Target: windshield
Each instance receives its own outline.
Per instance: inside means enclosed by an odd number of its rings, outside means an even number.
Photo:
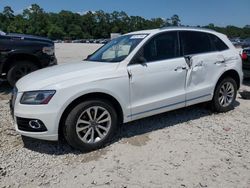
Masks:
[[[4,32],[0,30],[0,35],[6,35],[6,33],[4,33]]]
[[[120,62],[126,58],[133,50],[147,35],[145,34],[141,35],[137,34],[133,35],[132,34],[130,35],[125,35],[112,40],[94,53],[94,54],[87,59],[89,61],[108,62]]]

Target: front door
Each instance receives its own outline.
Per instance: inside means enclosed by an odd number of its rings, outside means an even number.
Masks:
[[[187,71],[187,65],[184,58],[180,56],[178,37],[177,32],[166,32],[153,37],[150,41],[145,44],[135,57],[136,58],[144,61],[144,63],[133,63],[128,66],[128,71],[130,75],[130,89],[131,111],[131,119],[137,119],[174,109],[184,107],[185,105],[185,86]]]

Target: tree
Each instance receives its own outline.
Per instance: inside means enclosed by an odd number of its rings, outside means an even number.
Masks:
[[[62,28],[52,24],[53,25],[50,25],[48,33],[48,37],[52,39],[64,39],[62,38],[66,35],[65,34]]]
[[[172,26],[179,26],[181,21],[180,20],[179,16],[175,14],[175,16],[174,14],[171,18]]]
[[[94,22],[93,35],[97,38],[108,38],[110,34],[110,30],[111,26],[110,21],[110,15],[106,13],[103,11],[98,11],[93,15],[95,15],[94,20],[95,20]]]
[[[209,29],[214,29],[215,27],[216,26],[212,23],[211,22],[208,26]]]
[[[79,25],[71,24],[69,27],[71,28],[68,35],[71,39],[77,39],[82,38],[82,31],[80,26]]]
[[[28,19],[32,17],[36,16],[40,14],[43,14],[44,12],[45,11],[41,8],[40,7],[40,6],[36,4],[32,4],[32,5],[23,11],[23,13],[24,17]]]
[[[23,33],[44,36],[54,39],[58,39],[69,38],[73,39],[88,38],[108,38],[111,32],[126,33],[138,30],[151,29],[159,28],[165,26],[177,26],[181,25],[181,21],[178,15],[174,15],[170,18],[165,19],[159,18],[148,19],[138,16],[130,16],[121,10],[121,12],[115,11],[111,13],[107,13],[101,10],[95,12],[91,11],[81,15],[70,11],[63,10],[58,13],[46,13],[38,4],[32,4],[29,8],[25,9],[22,14],[15,15],[13,10],[7,5],[0,14],[0,29],[6,32]],[[248,25],[242,28],[233,26],[221,27],[217,27],[212,23],[203,27],[211,29],[225,34],[229,37],[233,37],[250,38],[250,26]]]
[[[11,23],[11,24],[8,25],[6,31],[10,33],[25,33],[27,25],[27,23],[25,19],[23,19],[22,15],[16,15],[13,19]]]
[[[9,29],[7,29],[13,20],[15,16],[14,17],[14,12],[10,6],[5,6],[7,7],[4,7],[2,14],[0,16],[0,23],[1,29],[6,31]]]
[[[40,9],[40,6],[36,4],[32,4],[31,6],[23,11],[23,16],[27,21],[28,25],[27,23],[26,33],[31,34],[33,34],[43,36],[47,36],[48,32],[48,17],[47,15],[41,7]]]
[[[160,28],[165,26],[165,20],[161,18],[154,18],[150,20],[147,20],[147,25],[148,29]]]
[[[5,8],[4,6],[3,15],[3,17],[4,15],[6,19],[13,19],[14,17],[14,12],[10,6],[6,6]]]
[[[172,26],[172,20],[169,18],[168,17],[165,21],[165,22],[164,26],[167,27]]]

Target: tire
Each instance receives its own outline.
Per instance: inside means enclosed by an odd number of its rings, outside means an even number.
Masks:
[[[98,149],[104,146],[113,136],[117,127],[118,123],[118,117],[116,112],[112,104],[107,101],[102,100],[92,100],[83,102],[74,107],[68,115],[65,122],[64,131],[64,136],[69,145],[73,146],[72,147],[82,151],[90,151]],[[95,116],[95,111],[96,107],[98,110]],[[90,120],[89,113],[93,120],[93,121]],[[106,114],[102,117],[101,117],[105,111]],[[111,121],[102,121],[109,119]],[[102,138],[100,134],[104,136]],[[106,130],[103,129],[106,128]]]
[[[212,102],[212,109],[217,112],[221,113],[230,111],[231,110],[234,108],[234,103],[236,98],[237,92],[237,86],[236,81],[232,78],[231,77],[227,77],[227,78],[222,79],[217,85],[215,89],[214,96]],[[225,91],[224,94],[223,93],[222,95],[223,91]],[[224,96],[224,100],[222,99]],[[228,90],[227,88],[228,86]],[[224,106],[223,104],[224,102]]]
[[[24,76],[38,69],[38,68],[34,63],[27,61],[17,61],[19,62],[15,62],[15,63],[9,70],[7,74],[7,79],[9,83],[12,87],[14,87],[17,81]]]

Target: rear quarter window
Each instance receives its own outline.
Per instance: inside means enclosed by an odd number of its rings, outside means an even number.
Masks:
[[[210,38],[211,42],[212,45],[215,51],[223,51],[229,49],[227,45],[219,38],[216,36],[212,34],[208,34]]]

